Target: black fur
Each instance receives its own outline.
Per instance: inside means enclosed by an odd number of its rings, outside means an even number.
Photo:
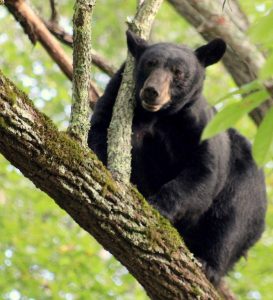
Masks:
[[[205,142],[199,142],[202,131],[215,112],[201,95],[205,73],[204,67],[217,62],[225,52],[225,43],[219,39],[199,48],[195,52],[186,47],[165,43],[149,46],[142,40],[128,32],[127,37],[129,49],[136,59],[136,107],[133,122],[132,151],[132,173],[131,180],[150,203],[172,222],[184,239],[188,247],[202,263],[208,277],[216,286],[220,280],[259,238],[263,232],[266,204],[264,177],[262,171],[257,169],[251,155],[251,148],[249,142],[232,128]],[[106,165],[107,130],[111,119],[112,110],[122,78],[123,65],[109,83],[103,96],[99,99],[92,117],[89,138],[89,146]],[[171,100],[156,112],[147,111],[141,106],[140,91],[151,72],[158,68],[172,72],[172,79],[170,85]]]

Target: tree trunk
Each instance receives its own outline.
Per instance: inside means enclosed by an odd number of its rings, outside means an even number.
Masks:
[[[242,12],[238,3],[236,0],[231,1],[231,8],[227,6],[223,12],[222,1],[206,0],[201,1],[191,0],[167,0],[182,17],[186,19],[190,24],[194,26],[204,39],[209,41],[217,37],[223,38],[228,45],[227,51],[223,58],[223,62],[226,68],[231,75],[238,86],[245,84],[257,79],[259,70],[263,65],[265,61],[264,55],[258,49],[249,39],[244,31],[248,28],[248,22],[246,17]],[[273,103],[272,99],[270,99],[251,112],[250,115],[256,124],[259,125],[269,108]],[[273,90],[269,88],[270,95],[273,95]]]
[[[142,285],[151,299],[161,300],[190,299],[219,299],[217,293],[206,279],[192,255],[186,248],[179,235],[169,222],[150,206],[134,187],[123,185],[114,181],[109,173],[91,151],[84,149],[64,133],[58,132],[56,128],[47,117],[35,109],[31,101],[8,80],[0,73],[0,152],[40,189],[48,194],[61,207],[83,228],[92,235],[124,265]]]
[[[125,183],[130,183],[131,167],[131,141],[133,117],[135,105],[134,96],[135,85],[133,77],[135,61],[131,54],[128,52],[121,83],[115,103],[113,108],[112,117],[108,130],[107,143],[108,168],[116,178]],[[144,39],[148,39],[154,19],[163,1],[164,0],[147,0],[144,2],[138,2],[138,9],[134,19],[130,22],[128,22],[129,28],[132,31],[140,37]]]

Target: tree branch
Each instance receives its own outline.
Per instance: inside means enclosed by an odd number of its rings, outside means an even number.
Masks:
[[[59,19],[58,13],[56,7],[56,1],[54,0],[50,0],[51,13],[51,17],[50,18],[51,22],[58,23],[58,19]]]
[[[70,59],[66,54],[56,39],[52,35],[48,30],[41,20],[34,12],[24,0],[6,0],[5,5],[15,18],[21,25],[33,44],[39,41],[48,53],[57,64],[67,77],[72,81],[72,76],[73,70],[72,63]],[[92,107],[98,98],[100,94],[99,90],[93,81],[89,88],[91,107]]]
[[[241,8],[241,7],[238,1],[236,0],[229,0],[227,4],[224,9],[223,13],[227,14],[235,25],[239,29],[243,32],[246,32],[248,29],[250,25],[249,21],[246,15]]]
[[[52,22],[44,21],[45,24],[48,29],[58,40],[72,48],[73,46],[73,37],[57,24]],[[91,53],[92,59],[92,63],[100,69],[111,77],[116,73],[117,69],[105,58],[94,50],[92,48]]]
[[[35,109],[31,102],[23,92],[19,91],[0,71],[0,152],[40,189],[48,194],[61,207],[83,228],[92,235],[123,264],[128,268],[128,269],[142,285],[151,299],[158,300],[195,299],[212,300],[219,298],[214,289],[208,282],[190,253],[185,247],[177,231],[156,211],[152,208],[132,186],[126,186],[114,181],[109,173],[97,159],[92,152],[82,147],[63,133],[59,132],[47,117]]]
[[[92,63],[91,53],[92,17],[93,11],[96,1],[94,0],[76,0],[74,8],[73,25],[73,35],[74,39],[73,48],[73,79],[72,83],[73,91],[72,104],[69,128],[68,129],[69,134],[80,141],[82,145],[87,146],[87,138],[90,125],[90,114],[88,89],[91,83],[91,61]]]
[[[134,82],[133,78],[134,60],[131,54],[128,51],[128,53],[122,80],[118,95],[113,108],[112,119],[108,131],[108,147],[107,151],[108,157],[108,167],[114,176],[124,182],[130,183],[131,165],[131,143],[132,123],[134,107]],[[132,22],[128,24],[130,29],[131,30],[142,38],[147,39],[149,35],[154,18],[163,0],[147,0],[140,5],[136,15]]]
[[[196,1],[192,0],[167,0],[177,11],[183,17],[196,28],[199,33],[207,40],[212,40],[213,38],[220,37],[224,39],[228,45],[227,51],[223,59],[224,64],[238,86],[245,84],[257,79],[259,71],[265,61],[263,54],[258,49],[248,38],[243,31],[248,28],[248,22],[240,9],[239,4],[233,0],[231,1],[234,15],[223,13],[221,3],[213,0]],[[273,103],[272,99],[270,99],[250,113],[252,118],[256,124],[260,124],[267,110]],[[240,16],[242,20],[245,19],[239,26],[235,16]]]

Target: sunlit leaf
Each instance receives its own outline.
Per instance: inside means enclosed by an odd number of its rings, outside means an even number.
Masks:
[[[253,146],[253,154],[256,161],[259,166],[263,165],[271,159],[272,159],[273,155],[273,106],[268,112],[264,118],[257,132]]]
[[[273,10],[271,10],[271,12],[267,15],[260,19],[259,20],[258,22],[254,24],[250,30],[250,35],[254,41],[264,44],[271,43],[273,40],[273,31],[268,29],[273,28]]]
[[[266,90],[262,90],[251,94],[246,97],[239,102],[231,104],[225,107],[222,111],[218,112],[205,128],[202,135],[202,140],[207,139],[235,125],[238,120],[258,106],[264,101],[268,98],[268,94]]]
[[[214,105],[222,102],[236,95],[242,95],[250,93],[255,92],[263,88],[263,87],[260,81],[259,80],[255,80],[251,82],[241,86],[241,87],[234,90],[226,94],[218,99],[219,100],[214,101]]]
[[[268,57],[266,61],[266,62],[263,67],[260,71],[260,74],[259,74],[262,79],[266,79],[273,76],[273,53],[271,53]]]

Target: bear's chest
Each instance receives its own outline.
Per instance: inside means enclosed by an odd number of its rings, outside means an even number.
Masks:
[[[177,147],[175,139],[175,134],[170,134],[169,130],[168,130],[162,126],[157,126],[149,124],[141,124],[133,126],[133,130],[132,143],[133,153],[136,153],[138,157],[147,158],[147,160],[151,162],[158,159],[162,160],[163,158],[166,163],[167,161],[171,164],[174,156],[178,158],[178,156],[174,155],[177,151]]]
[[[146,196],[152,194],[165,183],[177,176],[183,169],[190,151],[189,150],[189,143],[187,143],[187,137],[180,128],[169,122],[168,124],[162,123],[157,124],[147,123],[148,124],[143,123],[133,124],[132,147],[132,182],[136,184],[142,193]]]

